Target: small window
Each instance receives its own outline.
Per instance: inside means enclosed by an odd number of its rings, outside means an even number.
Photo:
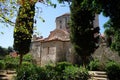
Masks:
[[[60,24],[60,29],[62,29],[62,26]]]
[[[59,22],[60,23],[62,23],[61,19]]]

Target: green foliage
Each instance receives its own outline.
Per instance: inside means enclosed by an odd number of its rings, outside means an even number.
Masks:
[[[62,72],[65,68],[65,67],[73,65],[71,63],[65,62],[60,62],[56,64],[55,69],[57,71],[61,73],[62,73]]]
[[[115,27],[112,26],[114,26],[112,20],[111,22],[111,18],[107,23],[104,24],[106,37],[107,39],[107,43],[108,47],[109,47],[113,50],[118,52],[120,56],[120,36],[119,38],[120,34],[120,29],[115,30]]]
[[[61,80],[61,75],[58,75],[58,72],[55,70],[55,66],[53,65],[47,65],[45,66],[46,76],[46,80],[58,80],[60,78]]]
[[[64,71],[63,73],[64,69],[68,66],[69,66],[73,65],[67,62],[60,62],[58,63],[54,66],[55,65],[48,65],[45,67],[47,72],[47,76],[48,80],[63,80],[63,75]]]
[[[119,80],[120,78],[120,64],[119,64],[115,62],[111,61],[107,63],[106,66],[106,71],[109,79],[112,80]]]
[[[100,65],[101,65],[99,61],[100,60],[94,59],[96,60],[91,61],[88,66],[88,69],[93,71],[97,71],[100,70]]]
[[[32,64],[24,65],[20,66],[22,67],[17,70],[17,75],[16,80],[70,80],[68,79],[76,80],[80,79],[81,80],[87,80],[89,76],[88,73],[88,71],[84,68],[80,67],[79,69],[79,67],[75,67],[69,63],[65,62],[61,62],[63,63],[59,63],[55,65],[47,65],[43,68],[44,67],[39,67]]]
[[[33,3],[29,3],[31,2],[27,0],[27,1],[24,2],[24,4],[20,6],[18,14],[16,21],[15,27],[14,30],[14,48],[20,55],[20,63],[19,63],[21,66],[23,55],[28,53],[30,48],[31,38],[32,40],[33,28],[34,19],[35,11],[35,4]]]
[[[8,53],[13,52],[13,47],[8,46],[10,47],[7,48],[8,52]]]
[[[97,6],[95,0],[72,0],[72,3],[70,8],[71,10],[71,15],[70,30],[71,28],[70,38],[76,53],[80,56],[81,56],[83,63],[86,63],[86,59],[88,55],[89,56],[93,53],[96,48],[96,44],[94,40],[95,39],[94,36],[94,31],[92,29],[94,28],[93,23],[93,21],[95,17],[95,13],[97,13],[98,9],[97,11]],[[97,33],[99,34],[99,29]]]
[[[24,55],[23,59],[24,63],[25,61],[28,62],[32,62],[32,56],[29,52],[28,54]]]
[[[85,68],[81,67],[80,68],[78,67],[73,66],[69,66],[65,68],[64,72],[64,76],[63,76],[65,80],[88,80],[89,76],[88,72]]]
[[[0,64],[0,68],[1,67],[0,69],[16,69],[18,68],[19,60],[19,56],[15,57],[13,57],[9,55],[8,55],[6,56],[5,57],[5,58],[1,60],[0,61],[1,66]],[[26,54],[23,58],[23,63],[22,64],[23,66],[27,66],[32,65],[32,58],[31,54]],[[3,65],[3,68],[2,67]]]
[[[7,48],[4,48],[0,46],[0,56],[4,56],[8,54],[8,52]]]
[[[116,30],[118,31],[115,31],[114,36],[114,41],[112,43],[112,49],[118,52],[120,56],[120,30]]]
[[[116,51],[120,54],[120,45],[119,47],[120,43],[120,37],[119,39],[120,33],[120,14],[119,16],[120,12],[120,8],[119,4],[120,6],[120,1],[116,0],[105,0],[107,1],[103,0],[99,0],[98,2],[100,3],[102,7],[102,11],[106,17],[107,16],[110,17],[110,21],[108,21],[107,25],[105,26],[110,27],[106,29],[105,32],[106,33],[108,37],[110,37],[112,33],[113,40],[112,45],[111,44],[112,49]]]
[[[24,7],[25,5],[20,7],[19,10],[18,16],[17,17],[15,26],[14,31],[14,49],[20,53],[21,54],[25,54],[29,52],[29,49],[31,41],[33,30],[34,17],[35,11],[35,4],[31,4],[28,2],[27,4],[26,2],[26,7]]]
[[[32,65],[32,63],[24,61],[23,60],[22,66],[28,66]]]
[[[5,64],[4,60],[0,60],[0,70],[5,69]]]
[[[19,58],[18,57],[14,58],[8,55],[7,55],[4,60],[5,64],[5,68],[8,69],[16,69],[18,66]]]
[[[1,46],[0,47],[0,59],[4,59],[6,55],[7,55],[14,50],[13,49],[12,47],[4,48]]]
[[[47,72],[46,71],[47,75],[46,73],[47,77],[46,75],[47,79],[48,80],[71,80],[69,79],[75,80],[79,80],[77,79],[83,80],[87,80],[89,76],[88,73],[88,72],[85,68],[79,67],[81,68],[77,67],[76,67],[71,64],[67,62],[59,62],[61,63],[57,63],[56,66],[50,65],[48,65],[45,67]]]
[[[14,22],[13,19],[17,13],[17,7],[18,9],[17,0],[0,0],[0,23],[6,24],[4,25],[6,26],[10,25],[14,26]]]
[[[46,77],[45,76],[46,74],[44,69],[40,67],[38,67],[34,65],[24,66],[22,64],[21,69],[20,67],[17,71],[17,75],[15,80],[47,80],[45,79]]]

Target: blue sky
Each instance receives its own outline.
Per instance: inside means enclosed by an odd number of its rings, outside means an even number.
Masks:
[[[55,22],[55,18],[65,13],[69,13],[70,12],[69,7],[70,6],[66,6],[63,4],[57,5],[57,7],[55,8],[48,6],[38,3],[37,3],[36,7],[37,6],[42,8],[42,13],[37,14],[37,16],[35,17],[37,20],[36,27],[37,25],[37,29],[38,30],[34,31],[39,33],[39,36],[47,37],[49,35],[50,31],[54,30],[56,26]],[[0,25],[0,32],[4,32],[4,34],[0,34],[0,46],[7,48],[8,46],[12,46],[13,44],[13,39],[14,41],[13,36],[13,31],[14,27],[13,26],[5,27],[4,28],[5,24],[4,26],[1,22]],[[100,32],[103,33],[104,31],[103,24],[109,19],[104,17],[103,17],[101,13],[99,16],[99,20],[100,30],[101,28]],[[46,21],[44,22],[42,22],[41,19],[37,18],[40,16]]]

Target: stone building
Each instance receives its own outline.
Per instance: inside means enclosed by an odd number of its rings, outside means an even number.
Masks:
[[[70,30],[68,29],[70,29],[68,25],[69,20],[70,16],[71,15],[67,13],[65,14],[64,14],[56,18],[56,29],[50,32],[50,35],[46,38],[38,37],[35,35],[34,34],[33,39],[31,45],[31,52],[33,56],[33,57],[37,64],[42,65],[42,66],[50,63],[54,63],[62,61],[74,62],[74,56],[71,52],[71,46],[72,46],[70,42],[69,33]],[[96,15],[94,22],[94,27],[98,27],[99,26],[98,15]]]
[[[71,49],[71,45],[69,37],[69,29],[68,24],[70,15],[69,14],[65,14],[56,18],[56,29],[50,32],[50,35],[46,38],[38,37],[37,38],[35,34],[33,37],[33,40],[31,46],[31,53],[33,54],[33,58],[36,60],[37,64],[42,65],[44,65],[50,63],[54,63],[62,61],[69,61],[69,59],[67,58],[70,58],[65,56],[69,56],[71,50],[69,49]]]

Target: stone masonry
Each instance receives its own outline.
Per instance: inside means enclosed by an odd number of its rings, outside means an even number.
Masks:
[[[67,13],[65,14],[64,14],[56,18],[56,29],[50,32],[50,34],[47,38],[39,37],[35,36],[37,35],[33,35],[33,39],[31,45],[31,50],[30,52],[33,56],[33,58],[36,63],[37,64],[43,66],[47,64],[53,63],[55,64],[57,62],[63,61],[67,61],[73,63],[75,62],[75,57],[73,56],[75,56],[72,52],[72,45],[70,41],[69,35],[70,33],[69,34],[70,29],[68,25],[69,20],[70,16],[71,15]],[[97,59],[103,60],[103,54],[108,54],[109,57],[114,57],[111,59],[115,59],[116,57],[116,60],[120,61],[120,58],[111,53],[108,52],[111,50],[107,51],[108,49],[108,48],[101,46],[103,47],[100,47],[96,50],[94,55],[92,56],[95,58],[99,58]],[[98,27],[99,25],[99,21],[97,13],[94,21],[94,27]]]

